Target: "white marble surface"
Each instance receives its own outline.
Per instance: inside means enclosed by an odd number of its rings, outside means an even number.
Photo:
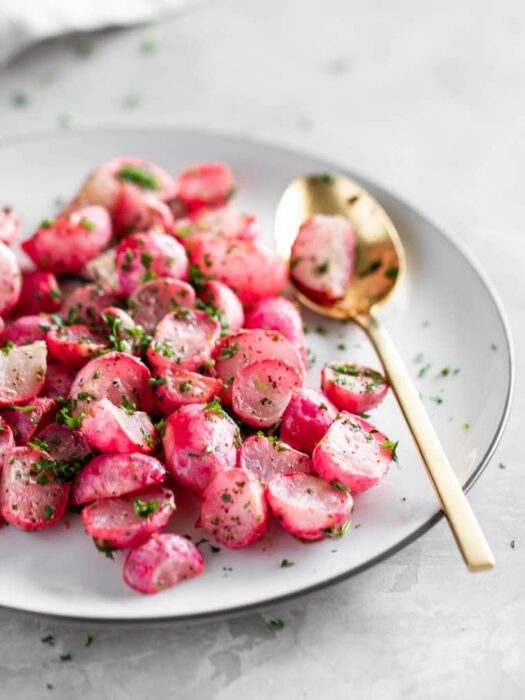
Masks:
[[[422,1],[294,0],[216,0],[159,26],[128,32],[108,32],[95,38],[91,55],[72,38],[33,49],[0,73],[0,135],[89,124],[155,122],[197,126],[246,134],[307,150],[346,163],[394,190],[458,236],[487,269],[507,308],[515,336],[517,380],[514,408],[504,440],[470,498],[499,561],[494,572],[476,576],[465,573],[444,523],[398,555],[349,582],[259,614],[196,626],[116,627],[61,623],[0,610],[0,673],[1,697],[119,699],[153,697],[185,699],[348,698],[520,698],[525,680],[525,539],[523,458],[525,274],[523,173],[525,169],[525,8],[519,0]],[[266,621],[279,616],[287,623],[282,632],[270,630]],[[40,642],[48,632],[55,634],[55,647]],[[26,106],[14,105],[13,95],[26,94]],[[92,634],[94,643],[85,648],[85,635]],[[155,50],[142,51],[144,39]],[[58,659],[71,652],[72,662]]]

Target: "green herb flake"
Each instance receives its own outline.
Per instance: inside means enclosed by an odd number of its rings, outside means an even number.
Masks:
[[[285,558],[281,560],[280,567],[281,568],[287,568],[291,567],[295,565],[295,562],[289,560]]]
[[[93,636],[89,634],[85,637],[84,644],[85,647],[89,647],[92,645],[93,641]]]
[[[207,412],[211,412],[221,417],[227,417],[226,413],[222,407],[220,401],[218,397],[214,397],[210,402],[205,405],[203,410]]]
[[[332,480],[330,483],[333,487],[345,493],[350,493],[350,490],[347,486],[336,480]]]
[[[8,408],[15,411],[25,414],[32,412],[36,410],[36,408],[34,405],[30,405],[20,406],[13,404],[8,404]]]
[[[149,383],[152,387],[157,388],[166,384],[167,384],[167,378],[158,376],[157,377],[153,377],[149,379]]]
[[[320,264],[314,267],[314,273],[318,276],[320,276],[329,272],[330,265],[330,261],[328,259],[326,260]]]
[[[125,412],[129,415],[133,415],[137,410],[137,408],[136,404],[131,401],[128,397],[124,395],[121,402],[121,406]]]
[[[139,518],[143,519],[147,519],[149,516],[157,511],[159,506],[158,502],[154,499],[148,501],[138,498],[133,501],[133,508],[134,512]]]
[[[326,184],[332,184],[336,181],[333,175],[329,173],[320,173],[318,174],[314,174],[310,176],[310,180],[315,183]]]
[[[60,655],[59,659],[63,662],[67,662],[72,661],[72,657],[73,658],[71,653],[68,653]]]
[[[158,190],[160,187],[159,181],[150,173],[145,168],[137,167],[139,166],[126,165],[117,173],[117,177],[122,180],[135,184],[144,189]]]
[[[18,92],[13,93],[10,100],[12,105],[17,108],[26,108],[29,103],[29,99],[27,93],[20,91],[16,91]]]
[[[390,279],[395,280],[396,280],[399,274],[399,268],[395,266],[390,266],[385,272],[385,276]]]
[[[225,492],[221,495],[221,499],[224,503],[228,503],[232,501],[232,498],[230,494],[226,492]]]
[[[55,646],[55,638],[53,634],[49,634],[47,635],[41,639],[41,642],[50,646]]]
[[[218,359],[222,360],[226,359],[230,359],[234,357],[241,347],[239,342],[237,342],[232,344],[228,344],[223,347],[219,355]]]
[[[46,521],[50,520],[55,514],[55,508],[49,505],[46,505],[43,510],[43,519]]]
[[[277,631],[282,631],[284,628],[286,624],[284,620],[280,618],[270,619],[269,624],[271,628]]]
[[[92,230],[96,229],[96,224],[92,221],[86,217],[82,217],[80,221],[80,226],[87,230]]]
[[[513,550],[514,549],[516,548],[516,544],[517,544],[515,539],[513,539],[512,541],[511,539],[510,546]]]
[[[499,463],[499,468],[503,470],[506,469],[506,465],[502,463]]]
[[[334,527],[322,530],[326,535],[331,538],[335,538],[344,537],[347,533],[350,526],[350,520],[348,520],[339,527]]]

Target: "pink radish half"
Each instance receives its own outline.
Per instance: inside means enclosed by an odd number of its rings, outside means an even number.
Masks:
[[[388,385],[384,376],[375,370],[358,364],[352,363],[331,362],[325,365],[322,370],[322,387],[325,394],[339,410],[357,414],[368,411],[377,406],[384,398],[388,391]]]
[[[243,548],[263,537],[268,521],[268,511],[264,493],[264,488],[256,477],[245,469],[236,468],[218,473],[208,486],[203,494],[200,520],[203,527],[214,535],[218,542],[230,548]]]
[[[289,473],[274,476],[268,483],[267,487],[268,501],[273,513],[284,527],[297,537],[307,540],[315,540],[320,539],[328,535],[333,536],[345,533],[342,529],[349,518],[353,507],[353,501],[349,492],[340,489],[315,476],[299,473]]]
[[[387,471],[395,455],[397,444],[391,441],[368,422],[356,416],[343,412],[331,425],[325,435],[315,448],[312,457],[314,469],[322,477],[328,481],[334,480],[348,487],[353,495],[366,491],[380,481]]]
[[[129,552],[124,565],[123,575],[125,583],[136,591],[147,594],[153,594],[174,586],[187,579],[195,577],[204,571],[205,563],[201,554],[195,545],[183,536],[170,533],[159,533],[153,535],[143,544]]]
[[[268,428],[278,422],[287,406],[294,390],[302,385],[302,378],[296,368],[282,360],[272,359],[264,359],[244,366],[236,374],[232,388],[232,404],[234,412],[250,425],[260,428]]]

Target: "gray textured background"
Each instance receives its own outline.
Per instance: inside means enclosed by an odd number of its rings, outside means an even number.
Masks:
[[[518,382],[514,410],[504,441],[470,498],[496,554],[499,566],[489,574],[474,576],[466,574],[443,523],[402,553],[351,581],[287,605],[232,620],[192,626],[116,627],[66,624],[0,610],[0,696],[7,698],[168,698],[187,699],[404,698],[522,698],[525,679],[525,531],[523,499],[525,476],[523,460],[525,268],[523,173],[525,169],[525,6],[512,1],[330,0],[216,0],[158,26],[127,32],[106,32],[85,44],[72,37],[34,49],[0,72],[0,135],[89,124],[157,122],[213,128],[263,138],[341,161],[390,188],[457,235],[488,270],[510,314],[516,342]],[[287,624],[281,633],[268,628],[267,620],[280,616]],[[39,641],[48,633],[55,634],[55,647]],[[94,636],[90,647],[83,646],[87,634]],[[71,652],[72,662],[58,659]]]

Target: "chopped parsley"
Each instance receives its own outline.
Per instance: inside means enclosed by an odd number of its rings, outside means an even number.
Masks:
[[[240,344],[241,343],[237,342],[232,344],[226,345],[221,351],[218,359],[222,360],[226,359],[230,359],[234,357],[240,348]]]
[[[318,174],[311,175],[310,180],[313,182],[323,184],[332,184],[336,181],[333,175],[328,173],[320,173]]]
[[[333,487],[345,493],[350,493],[350,490],[347,486],[336,480],[332,480],[330,483]]]
[[[164,377],[156,376],[158,377],[153,377],[149,379],[149,383],[152,387],[157,388],[166,384],[168,380]]]
[[[30,405],[20,406],[13,404],[8,404],[8,408],[15,411],[25,414],[28,413],[32,412],[37,409],[34,405]]]
[[[289,560],[285,558],[281,560],[280,567],[281,568],[286,568],[291,567],[295,565],[295,562]]]
[[[280,618],[270,619],[269,623],[271,627],[272,628],[277,631],[281,631],[284,629],[285,625],[286,624],[284,620]]]
[[[314,273],[319,276],[328,273],[330,266],[330,261],[327,259],[322,263],[314,267]]]
[[[142,519],[146,519],[152,514],[156,512],[159,506],[158,501],[153,499],[148,501],[138,498],[133,501],[133,508],[134,512],[138,517]]]
[[[137,410],[137,407],[135,403],[131,401],[128,397],[124,395],[122,398],[121,405],[122,409],[129,415],[133,415]]]
[[[350,526],[350,520],[346,520],[339,528],[335,526],[331,528],[325,529],[323,531],[328,537],[333,538],[342,537],[346,535]]]
[[[122,180],[135,184],[144,189],[158,190],[160,188],[160,184],[157,178],[156,178],[144,168],[138,167],[139,166],[126,165],[117,173],[117,177]]]

